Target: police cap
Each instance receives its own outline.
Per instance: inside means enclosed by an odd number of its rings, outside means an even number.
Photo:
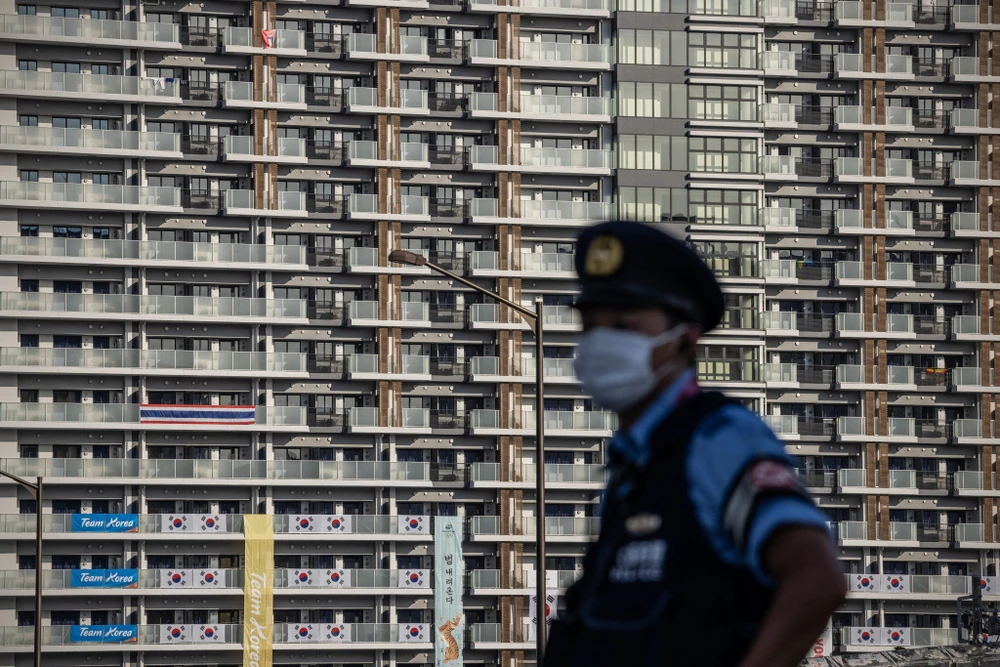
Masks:
[[[578,239],[575,260],[575,266],[581,285],[581,292],[576,302],[577,309],[595,305],[626,307],[643,306],[659,306],[690,321],[699,323],[706,332],[717,326],[723,314],[724,300],[720,287],[713,273],[700,258],[686,243],[658,230],[649,224],[625,221],[613,221],[599,224],[585,230]]]

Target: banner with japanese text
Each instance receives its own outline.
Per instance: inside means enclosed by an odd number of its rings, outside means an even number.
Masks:
[[[463,663],[463,641],[465,625],[462,596],[463,586],[462,527],[460,517],[438,516],[434,518],[434,596],[435,618],[435,667],[461,667]]]
[[[245,553],[245,570],[244,633],[243,642],[244,648],[243,667],[272,667],[274,544],[272,515],[244,515]]]

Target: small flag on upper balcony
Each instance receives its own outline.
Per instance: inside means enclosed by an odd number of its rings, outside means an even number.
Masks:
[[[267,29],[261,31],[262,36],[263,40],[264,48],[272,48],[273,46],[275,35],[275,30],[265,30]]]
[[[255,424],[255,406],[181,405],[142,404],[140,408],[140,423],[153,424],[250,425]]]

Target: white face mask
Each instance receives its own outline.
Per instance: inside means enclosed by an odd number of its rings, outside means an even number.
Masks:
[[[688,325],[680,324],[656,336],[650,336],[637,332],[599,327],[591,329],[580,336],[574,362],[574,370],[584,389],[604,408],[620,412],[632,406],[650,394],[662,378],[684,365],[684,360],[673,360],[657,369],[652,368],[652,355],[656,349],[673,341],[685,333]]]

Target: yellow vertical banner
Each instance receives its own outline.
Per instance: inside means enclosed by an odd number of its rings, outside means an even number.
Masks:
[[[273,517],[269,515],[244,515],[243,520],[245,540],[244,623],[243,641],[244,649],[243,667],[272,667],[274,541],[273,534]]]

